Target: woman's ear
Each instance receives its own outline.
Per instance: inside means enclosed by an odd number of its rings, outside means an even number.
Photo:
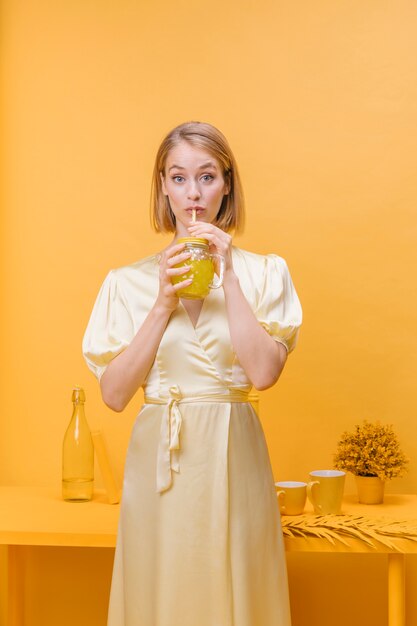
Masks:
[[[165,184],[165,178],[162,172],[160,172],[160,176],[162,189],[163,194],[166,196],[168,195]]]

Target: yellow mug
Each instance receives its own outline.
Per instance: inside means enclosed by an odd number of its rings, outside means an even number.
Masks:
[[[306,489],[307,485],[305,482],[287,481],[275,483],[280,511],[284,515],[297,515],[302,514],[305,506],[306,498]]]
[[[309,499],[313,505],[315,513],[320,515],[335,514],[340,514],[344,489],[345,476],[345,472],[337,470],[316,470],[309,473],[312,480],[307,484],[307,494]]]

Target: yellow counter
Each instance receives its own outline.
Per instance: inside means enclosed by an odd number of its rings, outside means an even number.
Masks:
[[[61,495],[50,488],[43,487],[0,486],[0,544],[8,546],[8,626],[23,626],[22,598],[23,592],[20,551],[22,546],[43,546],[115,548],[120,505],[108,505],[105,493],[95,493],[92,501],[84,503],[69,503],[62,500]],[[396,548],[391,548],[376,542],[373,548],[360,540],[343,537],[347,545],[337,541],[334,545],[326,539],[311,537],[285,538],[286,550],[310,553],[327,552],[354,553],[386,553],[388,569],[388,626],[405,626],[405,554],[417,553],[417,542],[406,539],[389,538]],[[359,505],[353,495],[344,498],[343,515],[358,515],[378,518],[382,517],[397,520],[417,520],[417,495],[386,495],[384,505]],[[314,514],[308,504],[305,513],[313,518]],[[298,516],[292,516],[291,520],[296,520]],[[283,517],[284,522],[290,518]],[[345,519],[342,514],[339,519]]]

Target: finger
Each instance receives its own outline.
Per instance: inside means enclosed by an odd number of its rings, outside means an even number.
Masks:
[[[185,243],[179,243],[181,244],[176,244],[165,250],[161,255],[161,261],[165,262],[174,255],[180,252],[185,248]]]
[[[201,224],[197,226],[193,225],[188,227],[189,232],[192,236],[196,236],[200,233],[214,231],[214,227],[213,229],[212,225],[209,225],[202,223]]]
[[[175,244],[169,248],[168,248],[167,252],[169,252],[171,257],[171,254],[176,253],[185,248],[185,243],[178,243],[180,244]]]
[[[223,241],[225,245],[229,245],[231,241],[231,236],[217,228],[209,229],[203,227],[192,232],[193,237],[202,237],[207,239],[212,240],[213,237],[217,237],[219,241]]]
[[[172,266],[180,263],[184,261],[185,261],[191,257],[191,252],[188,251],[171,257],[167,259],[166,264],[170,266]]]
[[[197,220],[196,222],[191,224],[188,228],[191,229],[191,228],[206,227],[221,230],[218,226],[216,226],[210,222],[200,221]]]
[[[166,269],[166,274],[169,276],[180,276],[180,275],[188,273],[192,268],[192,267],[188,265],[177,268]]]
[[[204,237],[209,241],[209,243],[213,245],[220,251],[226,252],[229,248],[230,242],[226,239],[222,239],[215,234],[209,233],[204,233]]]
[[[192,284],[193,280],[194,279],[190,278],[175,284],[173,287],[174,292],[176,292],[179,290],[189,286]]]
[[[205,222],[201,221],[190,225],[190,226],[186,228],[191,231],[193,230],[204,229],[215,232],[215,231],[223,233],[224,231],[217,226],[209,222]]]

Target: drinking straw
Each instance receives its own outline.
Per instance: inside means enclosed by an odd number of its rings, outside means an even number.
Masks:
[[[196,209],[192,209],[192,223],[195,224],[196,220]]]

